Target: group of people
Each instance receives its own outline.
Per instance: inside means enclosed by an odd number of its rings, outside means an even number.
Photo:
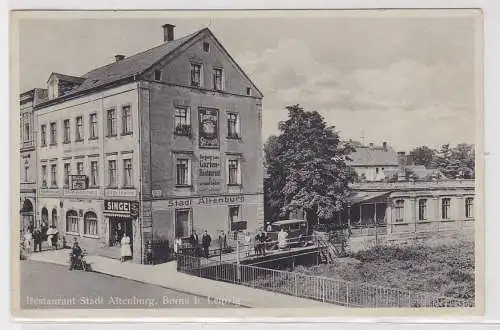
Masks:
[[[189,237],[189,241],[188,243],[190,248],[194,250],[195,255],[201,255],[206,258],[208,258],[210,254],[209,251],[212,241],[211,237],[207,230],[205,230],[202,235],[201,240],[201,245],[200,243],[200,239],[195,230]],[[177,237],[174,241],[174,253],[177,255],[183,247],[183,242],[181,237]]]
[[[23,239],[24,247],[25,251],[29,253],[34,252],[38,252],[42,251],[42,242],[47,241],[48,249],[57,249],[58,247],[59,233],[55,225],[48,226],[46,222],[42,222],[40,226],[35,227],[32,225],[30,225],[26,228]]]

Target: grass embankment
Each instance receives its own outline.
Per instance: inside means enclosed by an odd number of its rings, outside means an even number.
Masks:
[[[304,274],[338,278],[345,280],[359,282],[365,282],[370,284],[419,292],[427,292],[453,298],[473,300],[475,292],[474,261],[474,242],[457,241],[449,244],[437,246],[378,246],[352,254],[347,258],[338,259],[333,264],[326,264],[310,267],[297,267],[296,271]]]

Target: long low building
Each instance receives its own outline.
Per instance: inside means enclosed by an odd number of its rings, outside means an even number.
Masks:
[[[350,199],[350,205],[345,215],[346,220],[354,230],[358,229],[363,233],[363,228],[376,227],[385,228],[377,232],[388,236],[386,240],[402,240],[415,237],[425,237],[434,234],[450,234],[464,231],[473,232],[475,224],[475,180],[444,180],[440,181],[379,183],[375,182],[358,183],[351,186],[352,192]],[[364,230],[372,236],[374,231]]]

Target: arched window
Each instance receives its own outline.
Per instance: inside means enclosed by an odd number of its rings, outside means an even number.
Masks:
[[[450,198],[443,198],[442,201],[442,219],[450,219],[450,210],[451,202]]]
[[[397,200],[395,203],[395,222],[403,222],[404,218],[404,200]]]
[[[471,197],[467,198],[466,199],[465,208],[465,212],[466,218],[472,218],[474,217],[473,200],[475,200]]]
[[[97,215],[93,212],[86,212],[84,218],[84,234],[89,235],[97,236],[98,234],[98,226]]]
[[[73,210],[69,210],[66,215],[66,231],[68,232],[75,233],[79,233],[79,228],[78,224],[79,224],[77,212]]]
[[[57,210],[54,208],[52,211],[51,225],[56,226],[57,226],[58,222],[57,215]]]
[[[418,204],[419,210],[419,220],[426,220],[427,218],[427,200],[425,199],[420,199],[419,202],[419,206]]]
[[[43,207],[41,213],[41,219],[42,223],[48,223],[48,212],[47,208]]]

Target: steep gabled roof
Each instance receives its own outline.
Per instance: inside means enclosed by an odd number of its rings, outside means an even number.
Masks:
[[[49,81],[53,75],[59,78],[60,80],[72,82],[76,84],[78,84],[82,83],[85,79],[86,78],[80,77],[72,76],[54,72],[52,72],[47,81]]]
[[[199,31],[181,38],[164,43],[158,46],[145,51],[101,67],[95,69],[83,75],[84,82],[70,93],[69,94],[78,92],[104,85],[129,77],[140,74],[168,55],[176,49],[202,32],[204,30],[199,30]]]
[[[349,156],[352,160],[350,163],[351,166],[398,166],[398,157],[396,152],[391,148],[384,149],[377,147],[372,148],[370,147],[357,147],[355,151]]]

